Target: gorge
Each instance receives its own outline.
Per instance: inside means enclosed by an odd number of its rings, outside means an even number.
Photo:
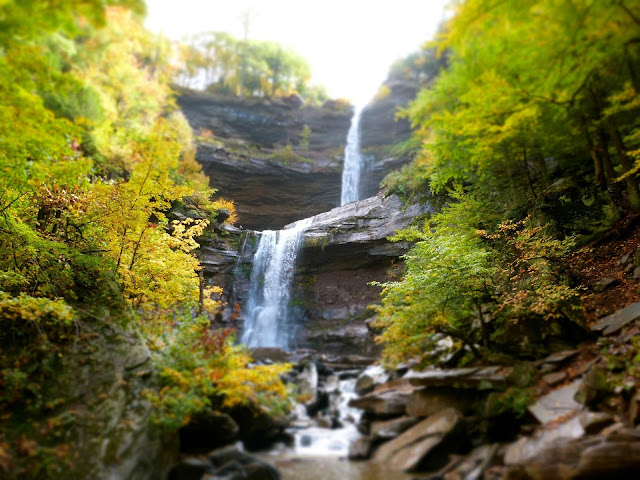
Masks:
[[[394,62],[369,104],[355,107],[312,83],[310,65],[287,45],[253,38],[246,12],[243,37],[211,30],[174,42],[145,28],[145,0],[62,0],[54,2],[0,0],[0,479],[5,480],[325,480],[523,480],[636,479],[640,470],[640,63],[640,4],[629,0],[456,2],[434,41]],[[427,20],[416,8],[435,2],[369,4],[355,14],[345,2],[333,12],[327,2],[267,3],[282,34],[300,28],[297,40],[314,40],[330,58],[330,66],[341,81],[352,80],[384,56],[417,19],[416,34]],[[201,17],[211,24],[239,2],[214,2],[217,14]],[[346,31],[351,39],[332,51],[326,46]],[[358,27],[374,27],[369,40],[353,34]],[[384,24],[375,28],[367,15],[381,13]],[[338,69],[337,54],[348,53],[349,65]],[[326,18],[294,15],[314,8]],[[172,26],[189,9],[176,6]],[[357,55],[357,39],[372,56]]]

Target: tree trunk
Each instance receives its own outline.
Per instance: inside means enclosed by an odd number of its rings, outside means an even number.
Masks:
[[[624,172],[628,172],[634,167],[627,155],[623,139],[613,119],[609,118],[607,119],[610,133]],[[625,183],[627,187],[630,205],[635,210],[640,210],[640,193],[637,180],[635,175],[630,175],[625,178]]]
[[[587,149],[593,161],[594,165],[596,183],[599,185],[602,190],[606,190],[606,180],[604,176],[603,165],[602,160],[598,153],[590,135],[587,127],[584,121],[580,121],[586,143]]]
[[[199,282],[199,302],[198,315],[202,315],[204,308],[204,278],[203,271],[201,268],[198,272]]]
[[[598,134],[600,141],[600,149],[601,155],[604,172],[606,177],[609,182],[614,182],[616,177],[615,171],[614,171],[611,159],[608,148],[609,148],[609,138],[604,130],[598,128]]]

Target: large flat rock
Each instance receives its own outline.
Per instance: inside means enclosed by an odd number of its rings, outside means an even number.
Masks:
[[[543,424],[551,422],[559,418],[580,410],[583,406],[575,400],[574,397],[580,386],[582,380],[580,379],[568,385],[555,390],[537,400],[537,401],[527,409]]]
[[[513,370],[511,367],[493,366],[486,367],[474,367],[464,368],[442,369],[433,368],[421,371],[410,370],[404,377],[413,385],[425,387],[452,387],[462,389],[483,389],[481,390],[501,388],[506,385],[509,377]]]
[[[635,302],[619,310],[612,314],[602,318],[596,324],[592,326],[592,331],[602,331],[603,335],[610,335],[619,331],[626,325],[640,317],[640,302]]]
[[[524,463],[537,457],[542,451],[553,446],[561,439],[572,439],[584,436],[584,430],[577,415],[566,422],[560,424],[554,428],[541,430],[531,437],[523,437],[506,448],[504,459],[505,465],[511,465]]]
[[[558,441],[525,460],[516,464],[510,464],[504,478],[508,480],[525,479],[551,479],[562,480],[585,479],[623,479],[634,480],[639,478],[640,466],[640,433],[636,430],[608,435],[587,436],[582,438],[566,441]]]
[[[411,225],[413,221],[429,212],[434,212],[434,207],[425,199],[406,205],[397,195],[378,195],[359,201],[350,203],[312,217],[312,224],[305,230],[304,237],[305,242],[298,261],[301,266],[313,267],[321,270],[332,268],[337,264],[348,265],[353,269],[370,264],[380,259],[397,257],[407,252],[411,245],[407,242],[391,242],[387,239],[398,231]]]
[[[441,447],[450,446],[454,451],[456,446],[455,437],[461,433],[462,427],[462,415],[453,408],[449,408],[420,422],[406,431],[396,438],[382,445],[374,454],[373,459],[379,463],[384,463],[386,467],[393,470],[408,471],[413,471],[430,463],[437,463],[446,462],[446,453]],[[438,451],[438,458],[428,458]]]
[[[411,394],[408,392],[402,391],[390,390],[382,393],[373,393],[354,399],[349,402],[349,406],[363,410],[368,413],[381,417],[399,416],[404,414]]]

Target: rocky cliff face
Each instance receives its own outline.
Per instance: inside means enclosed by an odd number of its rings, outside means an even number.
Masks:
[[[406,205],[395,195],[385,197],[381,194],[370,198],[342,206],[314,217],[310,226],[304,234],[305,243],[298,257],[297,268],[292,295],[305,308],[297,338],[298,345],[326,352],[372,353],[375,348],[368,322],[374,314],[366,306],[379,302],[380,289],[368,284],[374,281],[384,282],[400,273],[402,266],[399,257],[408,251],[411,245],[407,242],[391,242],[387,239],[398,230],[407,227],[433,210],[431,203],[424,201]]]
[[[413,81],[396,79],[387,81],[384,86],[388,89],[388,95],[375,99],[365,107],[361,115],[360,127],[361,131],[361,150],[369,156],[368,173],[363,183],[363,194],[367,197],[375,195],[383,178],[391,171],[399,168],[411,159],[407,157],[399,157],[392,154],[389,147],[400,142],[407,140],[411,134],[411,127],[409,121],[405,118],[397,118],[396,114],[400,108],[406,108],[415,97],[419,86]]]
[[[353,110],[337,102],[328,102],[322,107],[301,106],[297,103],[285,100],[241,99],[218,97],[202,92],[180,89],[177,102],[193,128],[200,137],[196,158],[212,181],[212,186],[219,188],[219,195],[234,200],[239,214],[240,223],[244,228],[257,230],[282,228],[286,224],[330,210],[340,203],[341,176],[345,142]],[[390,171],[407,162],[406,158],[395,158],[389,154],[389,146],[408,138],[410,130],[407,120],[395,120],[396,108],[406,106],[415,94],[416,89],[406,82],[396,81],[390,84],[390,94],[384,98],[373,102],[362,112],[361,129],[363,151],[370,157],[363,182],[363,196],[373,196],[378,192],[381,179]],[[212,140],[203,138],[212,135]]]
[[[198,148],[197,159],[223,197],[234,200],[239,218],[239,224],[245,228],[255,230],[278,229],[291,222],[331,209],[340,203],[340,189],[341,175],[337,161],[327,157],[319,158],[317,162],[294,162],[285,164],[272,160],[244,154],[233,153],[226,149],[202,143]]]
[[[217,137],[239,139],[259,147],[268,148],[289,144],[296,145],[300,143],[305,125],[310,128],[309,141],[309,149],[316,152],[331,150],[344,145],[352,114],[352,109],[346,105],[328,101],[323,107],[302,106],[299,102],[283,99],[274,99],[222,97],[199,91],[177,88],[178,93],[177,102],[194,130],[209,130]]]
[[[217,141],[200,141],[196,158],[221,195],[235,201],[241,226],[255,230],[278,229],[289,223],[330,209],[339,204],[343,149],[353,110],[345,105],[328,102],[324,107],[309,107],[285,100],[243,99],[218,97],[202,92],[179,90],[178,103],[197,134],[213,135]]]

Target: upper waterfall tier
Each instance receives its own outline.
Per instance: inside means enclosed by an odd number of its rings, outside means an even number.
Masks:
[[[365,172],[364,157],[360,150],[360,126],[361,109],[357,108],[354,113],[347,136],[346,143],[342,176],[341,201],[341,206],[360,199],[362,177]]]

